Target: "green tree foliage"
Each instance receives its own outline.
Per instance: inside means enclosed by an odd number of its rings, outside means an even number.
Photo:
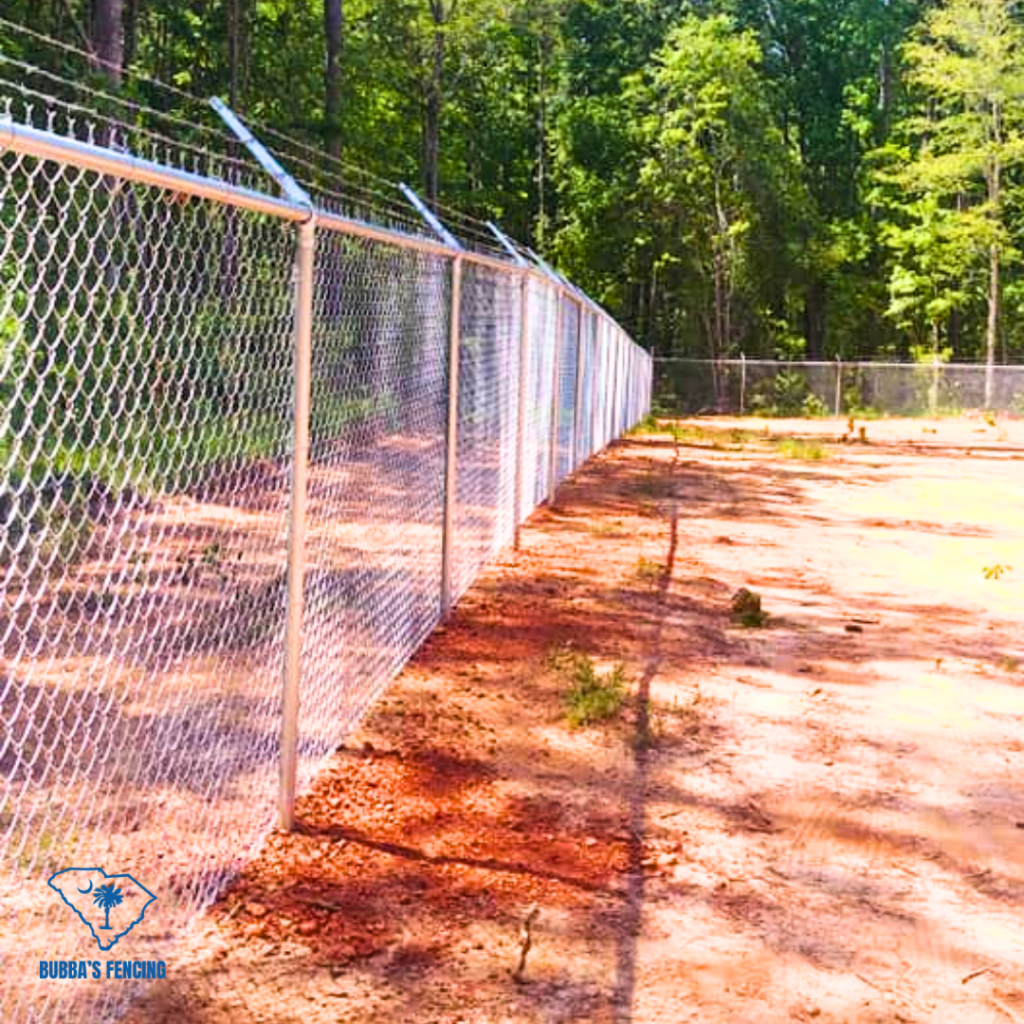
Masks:
[[[1004,0],[951,0],[930,12],[905,48],[912,105],[896,131],[903,144],[891,143],[888,156],[896,158],[878,174],[881,181],[891,187],[893,220],[886,237],[895,254],[890,312],[902,319],[912,310],[928,322],[937,347],[941,327],[959,310],[983,297],[986,305],[984,357],[989,368],[995,363],[1001,323],[1001,278],[1003,267],[1020,259],[1007,196],[1019,187],[1013,176],[1024,157],[1024,32]],[[986,400],[991,396],[991,371],[986,380]]]
[[[659,354],[893,357],[936,347],[956,358],[998,360],[1024,354],[1024,289],[1014,272],[1024,241],[1024,172],[1020,166],[1021,12],[1003,0],[712,0],[698,4],[650,0],[257,0],[8,0],[3,16],[92,53],[124,60],[120,76],[100,60],[77,62],[39,41],[0,26],[0,51],[102,89],[121,90],[163,110],[188,103],[148,84],[147,75],[201,96],[222,94],[249,118],[379,175],[418,183],[442,202],[493,219],[558,262]]]
[[[780,225],[796,226],[805,201],[794,153],[774,121],[761,74],[761,49],[753,33],[737,31],[728,16],[689,17],[669,35],[666,45],[655,55],[650,72],[632,84],[632,121],[640,151],[648,154],[639,169],[638,194],[647,207],[653,259],[652,274],[669,301],[663,302],[671,334],[698,336],[712,359],[732,353],[761,308],[770,309],[771,295],[761,292],[768,260],[791,260],[794,256]],[[690,313],[689,322],[677,316],[683,311]]]

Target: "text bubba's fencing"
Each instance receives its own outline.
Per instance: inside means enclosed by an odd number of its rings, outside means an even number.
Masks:
[[[114,1017],[134,990],[124,980],[39,981],[39,960],[154,959],[216,893],[314,773],[494,553],[512,540],[523,518],[585,459],[642,418],[650,407],[651,361],[601,309],[547,270],[344,219],[338,215],[8,121],[0,124],[0,711],[3,990],[0,1019],[91,1022]],[[52,873],[73,866],[129,874],[158,897],[140,926],[112,953],[101,953],[85,926],[46,884]]]
[[[658,408],[666,413],[694,414],[702,412],[780,416],[867,415],[918,416],[954,415],[973,409],[1024,415],[1024,365],[996,365],[990,369],[979,364],[850,362],[838,361],[703,360],[666,358],[655,360],[655,398]]]

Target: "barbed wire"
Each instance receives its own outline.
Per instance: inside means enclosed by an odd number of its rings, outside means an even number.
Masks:
[[[36,85],[0,76],[0,96],[6,116],[15,116],[8,93],[22,97],[21,119],[52,131],[59,129],[84,141],[93,142],[105,135],[107,144],[140,149],[142,153],[186,169],[257,188],[266,187],[266,177],[241,155],[239,141],[218,123],[206,123],[201,117],[213,117],[204,98],[146,73],[131,65],[122,67],[99,57],[96,53],[0,16],[0,27],[82,61],[94,71],[110,70],[130,83],[147,86],[176,105],[173,111],[164,110],[135,96],[71,78],[0,50],[0,66],[20,72]],[[398,182],[324,150],[256,118],[246,116],[246,123],[256,136],[280,149],[276,155],[326,210],[421,237],[433,237],[433,232],[400,195]],[[431,205],[453,235],[469,249],[503,259],[509,258],[483,219],[436,199]],[[95,108],[107,106],[114,108],[107,113]],[[52,91],[40,87],[44,81]]]

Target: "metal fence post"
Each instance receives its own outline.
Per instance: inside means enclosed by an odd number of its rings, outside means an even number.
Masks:
[[[292,474],[289,515],[287,565],[287,588],[280,732],[279,825],[288,831],[294,827],[302,656],[302,643],[306,558],[306,521],[310,410],[312,329],[314,294],[316,223],[310,196],[278,162],[227,105],[215,97],[210,100],[211,106],[264,170],[272,176],[289,200],[307,208],[310,216],[299,225],[295,261],[294,373]]]
[[[560,391],[560,375],[561,369],[559,356],[562,339],[562,306],[563,298],[560,291],[549,284],[549,296],[553,293],[556,304],[556,310],[552,364],[553,380],[553,389],[548,472],[548,504],[554,503],[558,479],[558,459],[561,410]]]
[[[454,517],[457,498],[457,464],[460,342],[461,324],[461,299],[463,260],[461,256],[456,256],[452,263],[451,306],[450,310],[448,411],[446,445],[440,600],[442,618],[447,616],[452,606],[452,552],[454,540]]]
[[[620,351],[620,342],[617,333],[614,329],[609,328],[609,334],[612,360],[611,373],[612,377],[611,390],[611,414],[609,418],[609,442],[617,439],[619,431],[618,411],[619,405],[620,371],[621,356]]]
[[[306,521],[311,371],[311,343],[314,297],[315,221],[311,218],[299,226],[295,267],[294,392],[293,457],[288,539],[287,610],[285,628],[285,652],[281,707],[279,824],[284,829],[291,830],[294,826],[301,671],[302,631],[306,554]]]
[[[596,454],[600,449],[600,407],[599,403],[600,389],[603,382],[603,353],[600,341],[600,330],[597,316],[593,314],[591,327],[594,358],[594,371],[592,377],[592,394],[590,418],[590,454]]]
[[[746,364],[745,355],[742,351],[740,354],[740,386],[739,409],[739,413],[742,418],[745,414],[745,401],[746,379]]]
[[[529,290],[530,278],[528,273],[524,272],[521,279],[520,292],[520,323],[517,412],[516,429],[516,441],[513,498],[514,502],[514,524],[513,547],[517,552],[520,548],[521,532],[521,520],[525,440],[528,362],[530,333],[529,324]]]
[[[837,355],[836,362],[837,373],[835,395],[835,415],[837,418],[841,416],[842,402],[842,359]]]
[[[571,451],[571,472],[575,471],[579,464],[579,457],[578,447],[583,384],[582,361],[583,353],[582,330],[582,306],[574,299],[570,299],[575,309],[576,335],[576,357],[574,391],[574,402]]]

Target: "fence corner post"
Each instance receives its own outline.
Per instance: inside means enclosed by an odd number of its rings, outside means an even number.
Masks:
[[[285,631],[285,651],[281,706],[279,820],[280,828],[290,831],[294,828],[301,673],[303,613],[306,559],[306,521],[309,442],[312,336],[316,227],[313,217],[299,225],[295,269],[293,456],[288,535],[287,596]]]
[[[441,619],[447,618],[452,606],[452,554],[454,539],[454,521],[457,498],[457,455],[458,433],[460,339],[461,329],[461,302],[463,259],[458,255],[452,260],[452,273],[450,303],[448,367],[448,408],[446,442],[440,600]]]

